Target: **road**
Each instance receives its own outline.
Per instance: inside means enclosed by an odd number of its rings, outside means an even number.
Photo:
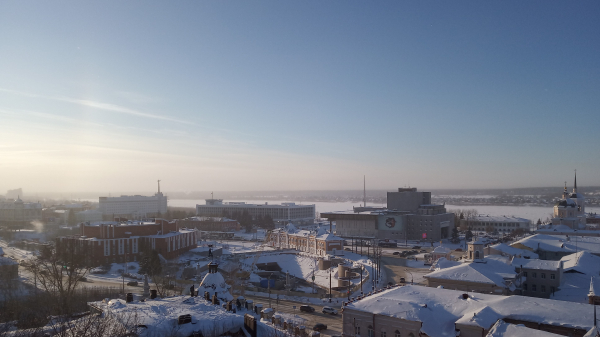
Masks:
[[[312,329],[313,326],[318,323],[322,323],[327,325],[328,329],[320,332],[322,336],[342,335],[342,317],[341,312],[336,315],[323,314],[321,311],[324,306],[304,303],[280,300],[278,305],[276,299],[271,299],[274,311],[289,314],[294,314],[306,319],[305,325],[308,329]],[[255,303],[259,303],[263,304],[265,308],[268,307],[268,298],[251,296],[245,296],[246,299],[252,299]],[[304,304],[309,305],[315,309],[314,313],[300,312],[299,307]],[[296,309],[292,308],[296,305]],[[336,310],[340,311],[337,307]]]

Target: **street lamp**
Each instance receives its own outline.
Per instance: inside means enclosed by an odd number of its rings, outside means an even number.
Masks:
[[[329,272],[329,284],[330,282],[329,289],[329,302],[330,304],[332,300],[331,299],[332,294],[331,291],[332,280],[331,279],[331,267],[330,265]]]
[[[413,283],[413,274],[407,269],[405,269],[405,272],[408,272],[411,276],[411,286]]]

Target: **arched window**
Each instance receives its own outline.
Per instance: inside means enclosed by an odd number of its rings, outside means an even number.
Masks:
[[[411,337],[415,337],[413,333],[411,331],[411,334],[410,332],[408,336]]]
[[[386,332],[385,331],[381,331],[381,337],[387,337]]]
[[[370,324],[367,329],[368,335],[367,333],[368,337],[375,337],[374,335],[374,331],[372,326]]]
[[[395,336],[393,337],[401,337],[401,332],[400,334],[399,330],[396,330],[395,332]]]

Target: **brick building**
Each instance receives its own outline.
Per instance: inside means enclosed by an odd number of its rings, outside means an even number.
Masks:
[[[89,253],[89,264],[98,265],[109,263],[119,263],[137,261],[141,249],[140,246],[145,244],[150,248],[155,250],[166,259],[172,259],[196,247],[196,231],[192,229],[180,229],[175,222],[169,222],[158,218],[155,222],[137,222],[90,224],[84,223],[80,224],[80,235],[61,237],[56,240],[57,248],[65,247],[65,245],[75,245]]]

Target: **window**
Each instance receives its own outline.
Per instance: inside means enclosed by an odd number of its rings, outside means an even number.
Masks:
[[[523,290],[527,290],[527,284],[523,284]]]
[[[395,332],[395,336],[393,337],[401,337],[401,332],[400,334],[399,330],[396,330]]]
[[[357,326],[355,328],[355,335],[360,335],[360,328],[361,327]]]
[[[367,330],[368,334],[367,333],[368,337],[374,337],[374,331],[372,326],[370,324],[368,327],[368,332]]]
[[[532,272],[532,277],[535,278],[537,277],[537,273],[536,272]]]
[[[541,278],[544,279],[546,278],[546,274],[545,273],[541,273]]]
[[[554,281],[555,277],[555,274],[551,273],[553,274],[550,274],[550,279],[553,279]]]
[[[531,285],[531,289],[533,292],[537,291],[535,283],[534,285]]]
[[[546,292],[546,288],[545,285],[542,285],[541,288],[541,292],[545,293]]]
[[[381,332],[381,337],[387,337],[386,334],[386,332],[384,331]]]
[[[411,333],[413,332],[409,333],[408,337],[415,337],[413,333]]]

